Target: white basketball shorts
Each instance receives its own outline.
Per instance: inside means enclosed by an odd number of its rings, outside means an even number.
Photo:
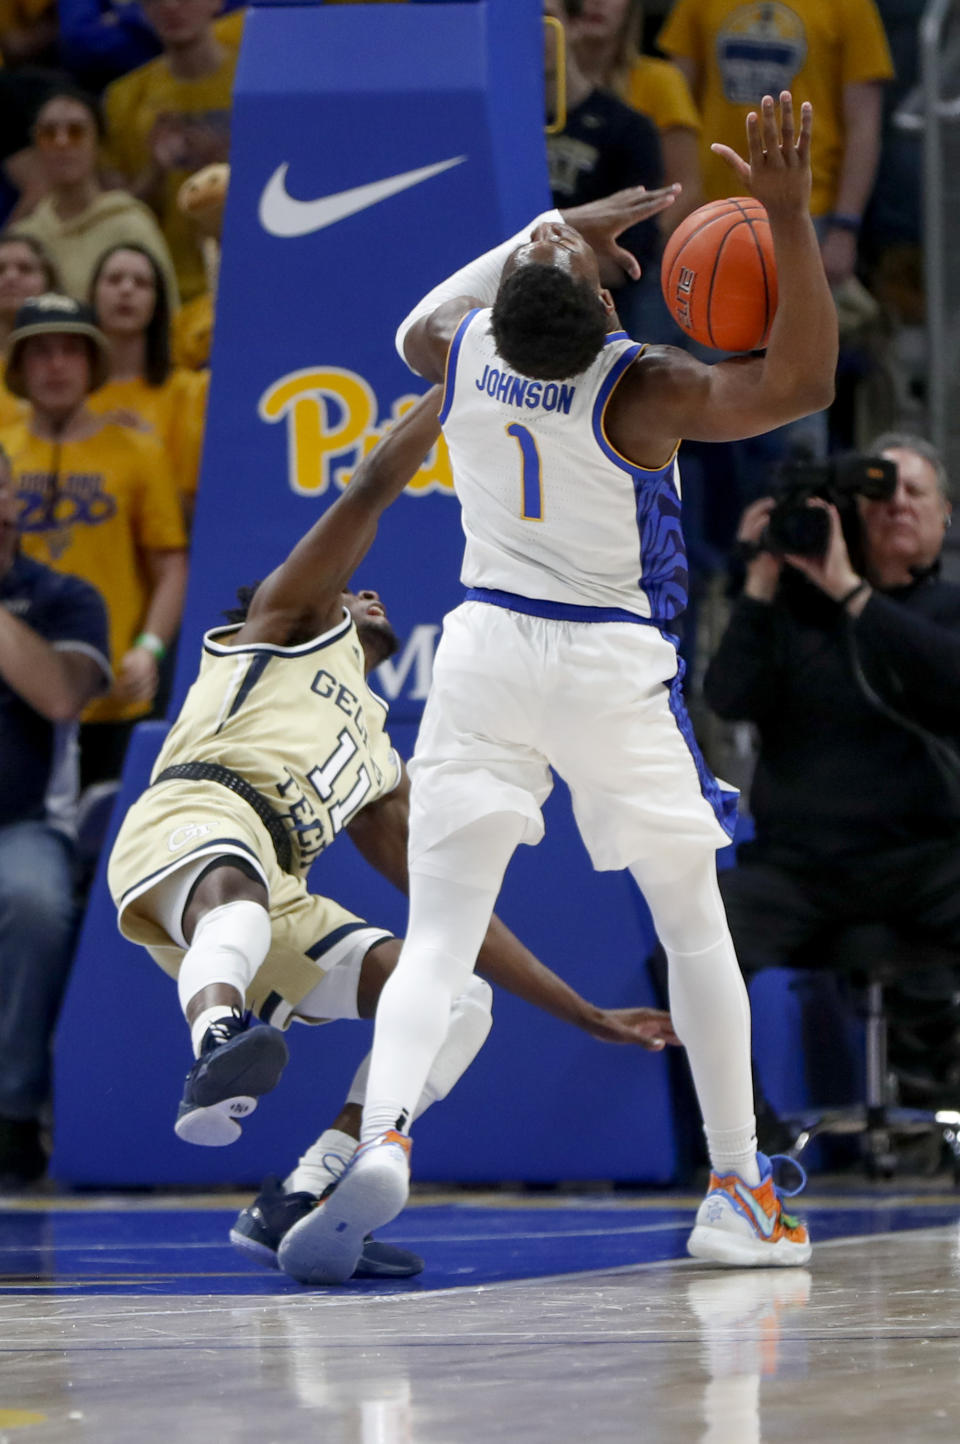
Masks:
[[[697,747],[681,694],[682,667],[672,642],[651,625],[622,622],[571,622],[542,618],[477,601],[467,601],[447,616],[410,771],[412,782],[409,855],[411,864],[457,830],[484,816],[500,812],[519,814],[526,820],[522,842],[535,845],[544,834],[541,806],[553,788],[552,769],[569,785],[577,824],[595,867],[604,871],[644,862],[649,875],[675,876],[691,853],[727,845],[734,830],[737,792],[713,777]]]

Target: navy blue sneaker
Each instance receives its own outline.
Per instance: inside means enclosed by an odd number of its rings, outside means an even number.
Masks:
[[[309,1192],[284,1193],[281,1182],[274,1176],[266,1178],[257,1199],[239,1214],[230,1232],[230,1242],[249,1258],[262,1265],[278,1269],[277,1251],[284,1234],[321,1201]],[[368,1236],[364,1241],[362,1254],[352,1277],[381,1279],[414,1277],[424,1270],[424,1261],[412,1252],[379,1242]]]
[[[202,1041],[200,1055],[187,1076],[174,1131],[184,1141],[203,1146],[223,1146],[233,1143],[241,1134],[240,1120],[254,1111],[261,1096],[276,1086],[289,1057],[286,1041],[280,1031],[267,1025],[251,1024],[252,1015],[248,1012],[219,1019],[208,1028]]]

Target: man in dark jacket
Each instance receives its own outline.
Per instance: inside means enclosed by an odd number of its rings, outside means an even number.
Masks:
[[[774,501],[762,498],[743,514],[739,537],[748,554],[745,585],[706,677],[705,694],[710,706],[725,719],[753,721],[758,731],[759,755],[751,795],[756,840],[740,849],[740,867],[723,879],[724,897],[741,964],[747,971],[779,961],[826,925],[878,919],[960,945],[960,588],[939,578],[940,555],[951,514],[945,472],[936,451],[920,439],[892,434],[878,439],[871,451],[896,463],[897,489],[889,501],[858,500],[861,571],[854,568],[836,509],[824,503],[830,518],[830,542],[824,558],[781,557],[759,547]]]
[[[937,451],[918,438],[888,433],[869,449],[896,463],[898,484],[890,501],[858,500],[848,548],[838,513],[829,506],[830,542],[824,558],[779,557],[760,545],[774,503],[770,497],[757,501],[744,512],[738,536],[747,559],[745,585],[705,679],[705,698],[721,717],[755,724],[760,750],[750,798],[756,839],[739,847],[737,867],[720,875],[721,889],[738,957],[745,973],[787,963],[796,950],[822,931],[853,922],[881,922],[960,950],[960,588],[940,578],[940,557],[951,510],[944,467]],[[942,1087],[943,1058],[931,1074],[929,1058],[914,1083],[933,1090],[904,1100],[924,1103]],[[924,979],[924,986],[950,996],[959,986],[953,976]],[[923,1027],[923,1005],[913,1004],[921,1034]],[[898,1035],[890,1039],[896,1062]],[[939,1023],[927,1042],[940,1038]]]

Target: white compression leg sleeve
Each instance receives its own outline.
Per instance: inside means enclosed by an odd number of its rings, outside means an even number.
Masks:
[[[492,1026],[492,989],[484,979],[473,976],[460,996],[454,1000],[446,1038],[431,1067],[413,1117],[417,1119],[434,1103],[446,1097],[475,1058],[484,1044]]]
[[[562,221],[561,213],[554,209],[538,216],[513,237],[468,264],[432,289],[401,322],[396,334],[395,344],[401,359],[405,361],[404,344],[408,331],[419,320],[447,301],[464,296],[476,298],[486,305],[492,305],[495,299],[504,265],[511,254],[518,246],[529,240],[531,231],[538,225],[546,221]]]
[[[699,859],[693,868],[668,883],[644,877],[642,864],[630,869],[651,910],[654,923],[668,960],[670,1007],[675,1030],[685,1045],[702,1116],[712,1166],[717,1173],[736,1171],[747,1183],[759,1183],[751,1067],[750,1005],[728,928],[717,881],[715,857],[712,853]]]
[[[413,1116],[413,1122],[434,1103],[446,1097],[480,1051],[492,1027],[492,989],[483,979],[473,976],[460,996],[455,999],[450,1015],[446,1038],[434,1060]],[[371,1056],[369,1052],[357,1069],[347,1097],[347,1103],[364,1105],[366,1098]]]
[[[195,930],[191,944],[182,962],[178,978],[178,994],[183,1012],[197,993],[212,984],[225,984],[233,987],[244,997],[248,986],[267,955],[271,940],[270,914],[261,904],[248,900],[238,900],[216,907],[202,917]]]
[[[394,1127],[408,1128],[424,1090],[427,1078],[447,1035],[453,1001],[464,992],[484,938],[505,868],[523,832],[525,820],[516,814],[491,814],[464,828],[421,857],[410,869],[409,927],[397,966],[385,985],[377,1007],[374,1043],[361,1137],[364,1142]],[[455,878],[485,877],[485,887],[451,880]]]

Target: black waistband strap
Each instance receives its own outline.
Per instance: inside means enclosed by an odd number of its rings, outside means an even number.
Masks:
[[[198,761],[172,765],[165,768],[154,780],[152,785],[171,780],[212,781],[232,791],[241,798],[255,811],[271,837],[278,864],[283,872],[296,875],[290,838],[280,818],[263,796],[239,774],[219,764]]]

